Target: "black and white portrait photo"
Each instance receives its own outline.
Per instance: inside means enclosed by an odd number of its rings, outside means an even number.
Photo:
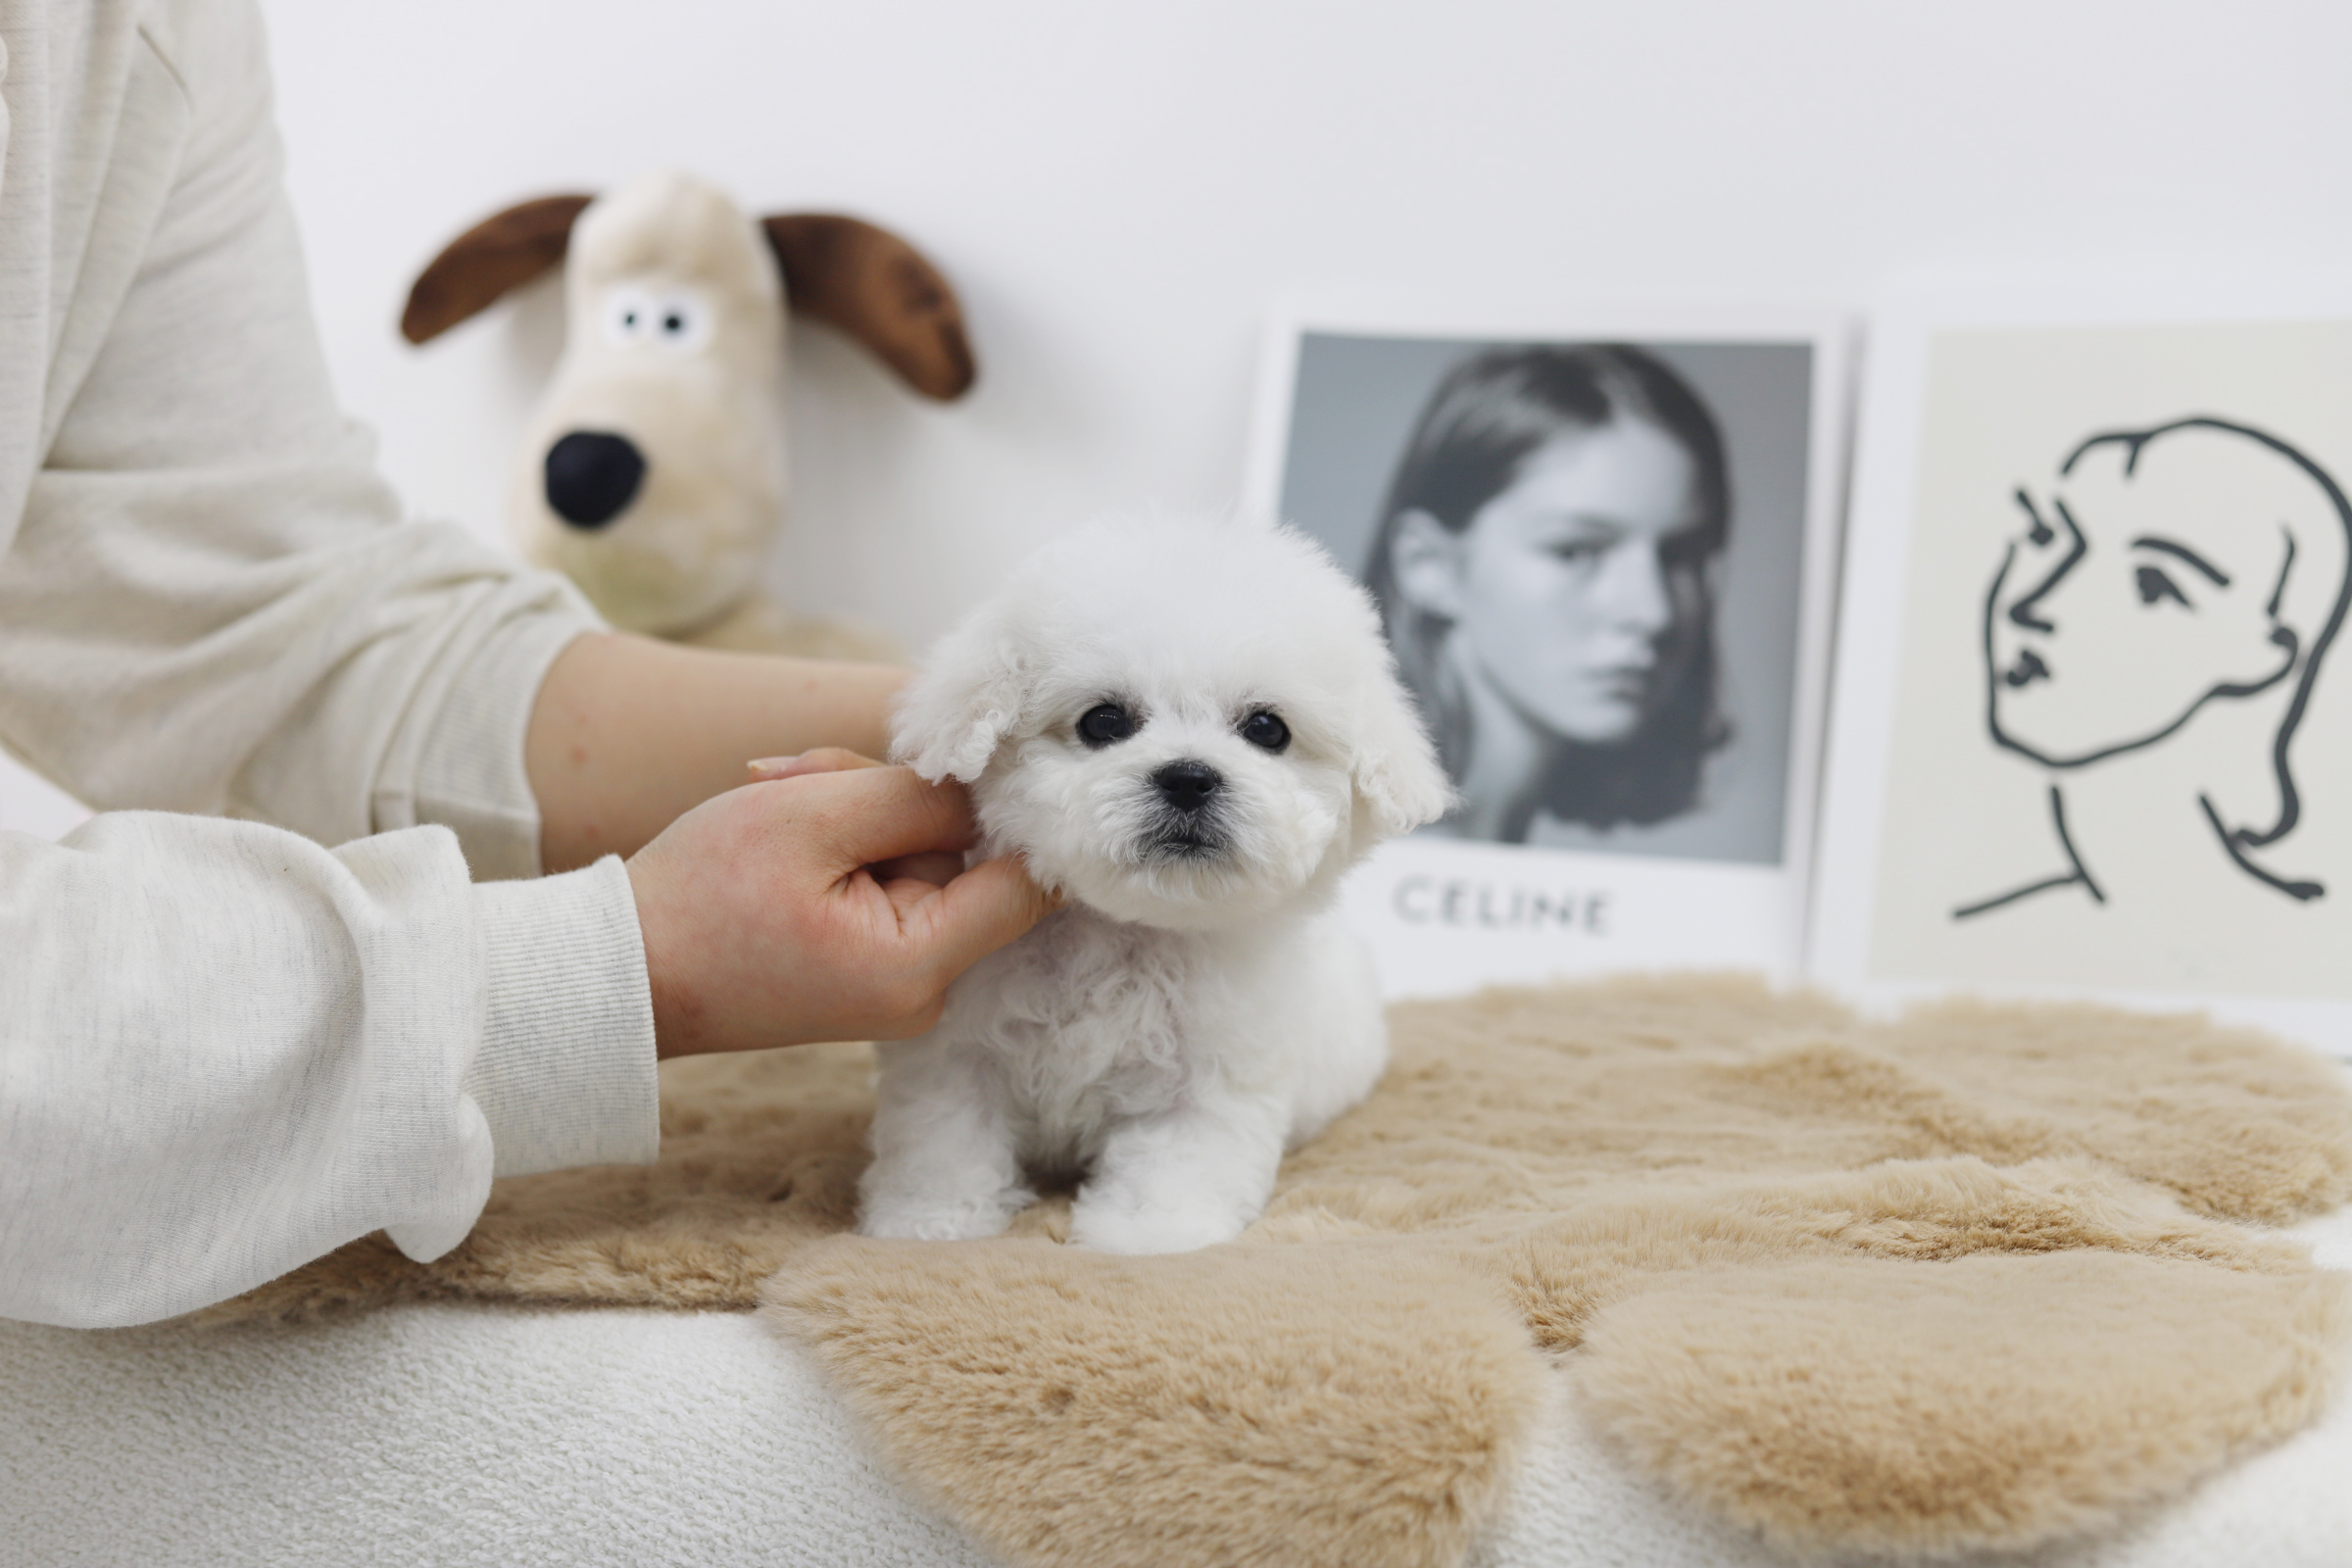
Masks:
[[[1281,514],[1321,538],[1375,595],[1394,653],[1460,796],[1456,809],[1427,834],[1610,854],[1777,865],[1784,858],[1805,555],[1815,346],[1806,341],[1502,341],[1307,330],[1298,341],[1279,499]]]

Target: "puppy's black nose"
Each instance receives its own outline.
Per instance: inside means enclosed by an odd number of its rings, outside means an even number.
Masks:
[[[645,459],[625,436],[608,432],[572,431],[551,445],[544,462],[544,490],[549,507],[564,521],[581,529],[602,527],[622,513],[636,496],[646,471]]]
[[[1215,769],[1197,760],[1182,760],[1165,765],[1152,776],[1152,781],[1168,804],[1180,811],[1195,812],[1205,807],[1222,782],[1222,777]]]

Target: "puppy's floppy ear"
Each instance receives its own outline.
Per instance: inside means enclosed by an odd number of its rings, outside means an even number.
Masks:
[[[1035,679],[1034,657],[1009,606],[1001,600],[990,603],[942,638],[926,660],[924,669],[903,693],[893,715],[890,757],[933,782],[951,778],[968,783],[980,778],[1004,737],[1021,723]]]
[[[943,401],[959,397],[975,381],[976,368],[956,296],[938,270],[908,243],[879,226],[837,215],[798,214],[767,217],[761,222],[781,267],[790,307],[854,336],[918,392]]]
[[[480,312],[508,292],[559,266],[564,259],[573,222],[593,197],[568,193],[527,200],[489,217],[450,242],[413,283],[401,322],[402,335],[418,346]]]
[[[1441,818],[1452,803],[1453,789],[1383,646],[1379,670],[1363,683],[1350,766],[1354,810],[1354,846],[1359,854],[1378,842]]]

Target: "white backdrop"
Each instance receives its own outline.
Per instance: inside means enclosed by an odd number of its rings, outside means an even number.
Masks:
[[[655,162],[712,175],[756,210],[847,209],[898,228],[939,262],[962,294],[983,369],[963,405],[923,407],[822,328],[800,331],[793,416],[794,512],[774,579],[789,603],[865,618],[919,646],[1024,546],[1103,508],[1150,500],[1219,504],[1238,491],[1257,333],[1274,297],[1343,288],[1485,304],[1604,301],[1863,303],[1895,270],[1991,254],[2134,257],[2223,251],[2274,259],[2351,257],[2352,9],[2334,0],[1998,0],[1956,8],[1857,1],[1449,0],[1445,4],[879,0],[850,6],[794,0],[407,0],[396,6],[268,0],[288,161],[328,354],[346,404],[381,433],[384,465],[417,509],[492,530],[515,437],[561,328],[547,288],[415,352],[392,329],[412,272],[461,226],[521,195],[600,187]],[[18,776],[0,776],[0,824],[54,830],[70,810]]]

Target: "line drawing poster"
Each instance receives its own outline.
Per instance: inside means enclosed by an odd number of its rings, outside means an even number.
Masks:
[[[2314,321],[1937,331],[1928,339],[1907,556],[1900,584],[1848,584],[1900,594],[1896,672],[1866,965],[1874,981],[2084,987],[2143,993],[2319,999],[2352,997],[2352,657],[2341,635],[2352,576],[2352,321]]]

